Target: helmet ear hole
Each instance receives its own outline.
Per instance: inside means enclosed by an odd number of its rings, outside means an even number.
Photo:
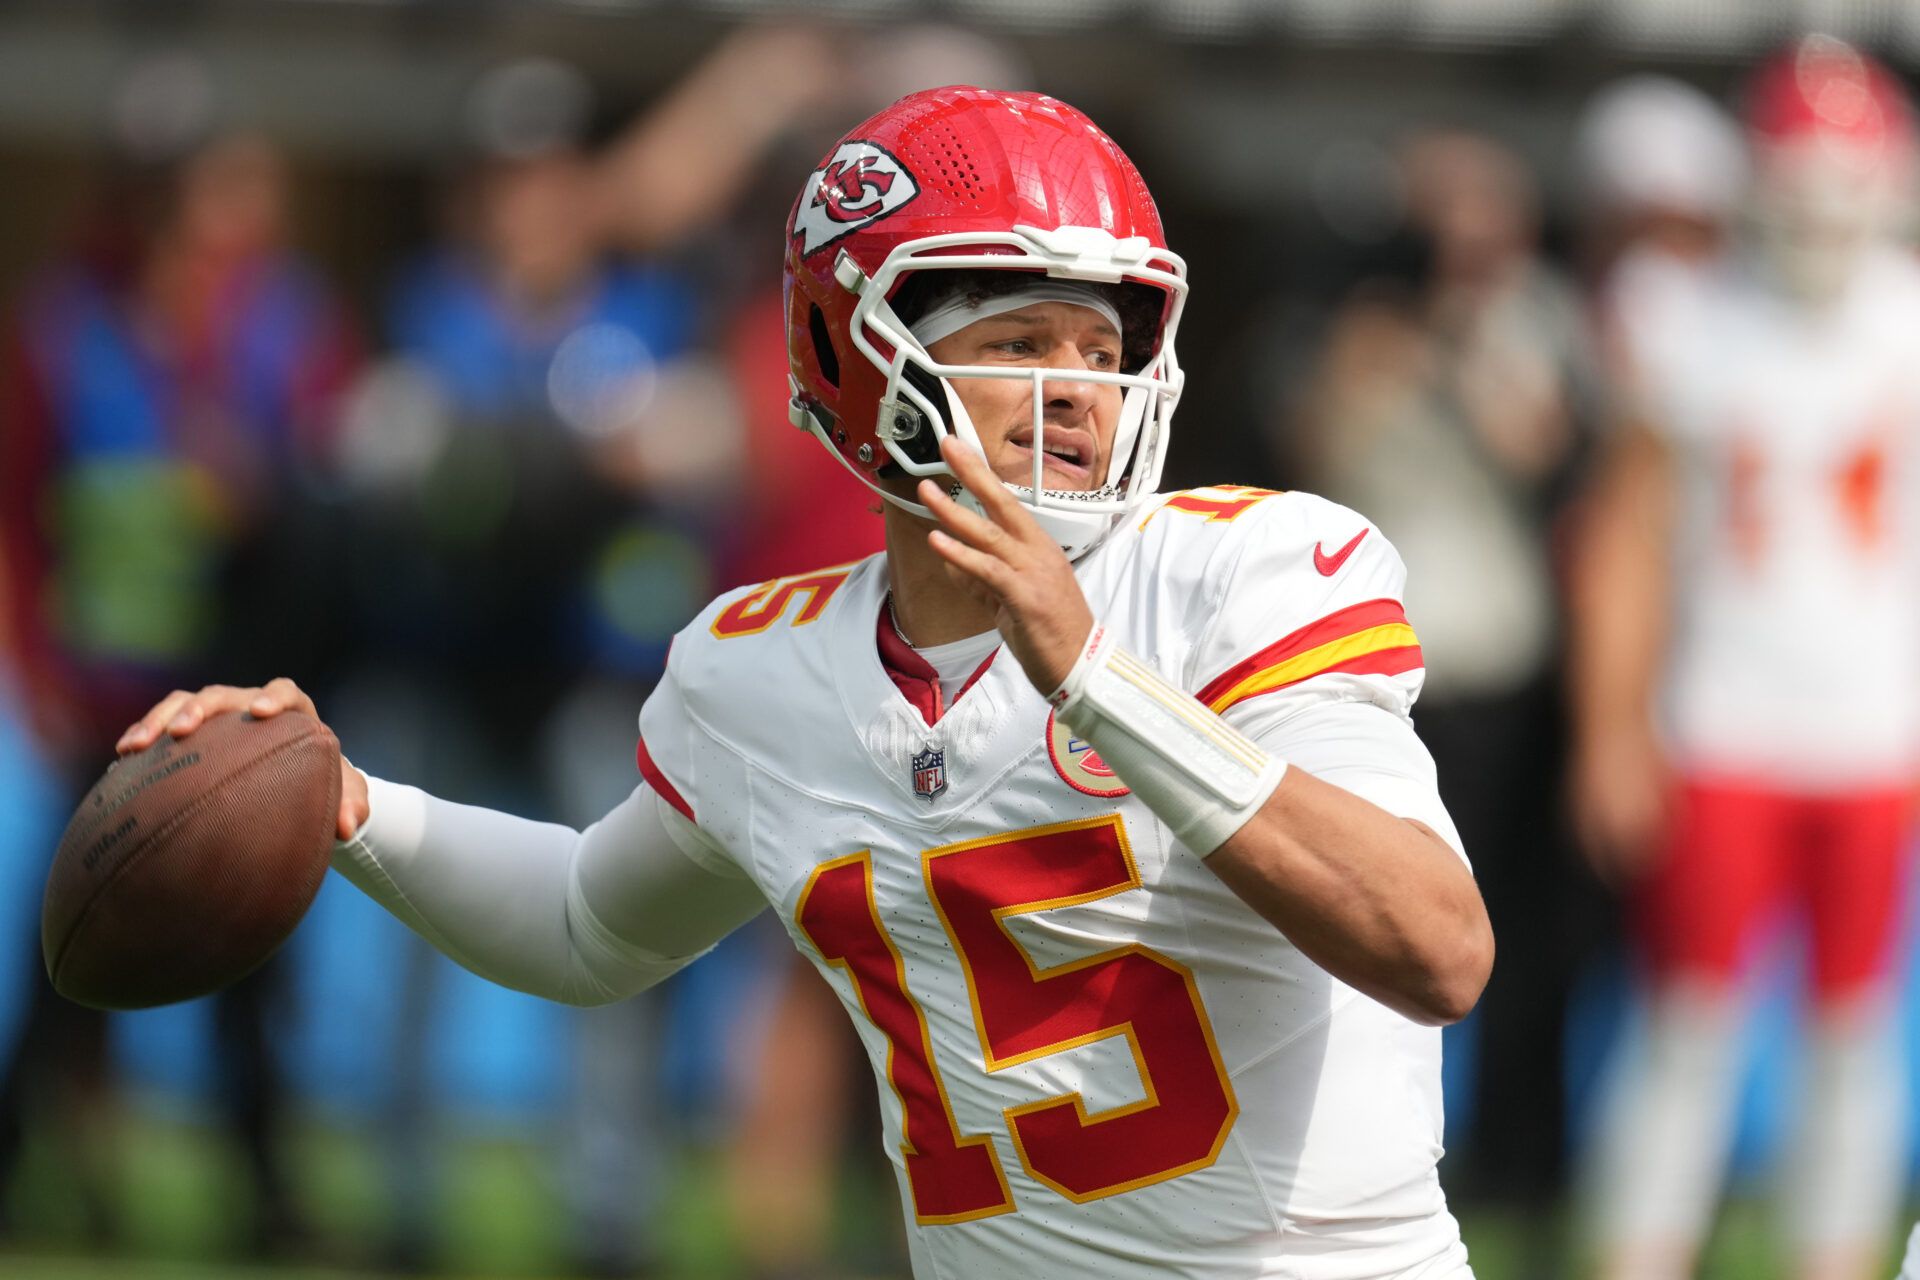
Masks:
[[[826,319],[822,310],[817,304],[810,307],[808,326],[816,360],[826,382],[837,389],[840,384],[840,373],[838,357],[833,347]]]

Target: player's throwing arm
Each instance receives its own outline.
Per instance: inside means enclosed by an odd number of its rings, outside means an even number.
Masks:
[[[1173,687],[1103,636],[1064,554],[990,470],[979,453],[949,437],[941,454],[985,514],[970,511],[927,480],[917,492],[941,523],[927,540],[971,593],[993,604],[996,624],[1033,685],[1054,702],[1060,715],[1224,882],[1311,958],[1337,977],[1417,1022],[1440,1025],[1457,1021],[1471,1010],[1491,970],[1494,941],[1482,901],[1468,868],[1429,826],[1388,812],[1270,756],[1190,695]]]

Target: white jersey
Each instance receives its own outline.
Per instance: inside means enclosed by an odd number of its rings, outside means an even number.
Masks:
[[[1736,259],[1693,275],[1630,260],[1612,302],[1638,416],[1667,441],[1676,463],[1679,507],[1674,546],[1674,626],[1663,700],[1665,727],[1682,768],[1794,788],[1874,787],[1907,780],[1920,757],[1920,504],[1916,500],[1916,446],[1920,446],[1920,271],[1905,253],[1871,255],[1833,306],[1817,311],[1789,302]]]
[[[941,716],[931,693],[890,676],[876,645],[888,588],[883,558],[722,596],[675,640],[665,680],[642,711],[642,769],[758,886],[852,1014],[878,1077],[887,1150],[899,1177],[916,1277],[927,1280],[1291,1277],[1301,1280],[1467,1276],[1465,1253],[1435,1175],[1441,1152],[1440,1037],[1333,979],[1245,906],[1063,726],[1003,649]],[[1403,571],[1395,551],[1358,514],[1313,497],[1225,487],[1160,497],[1076,566],[1090,604],[1127,648],[1294,764],[1456,839],[1407,716],[1422,676],[1418,645],[1400,610]]]

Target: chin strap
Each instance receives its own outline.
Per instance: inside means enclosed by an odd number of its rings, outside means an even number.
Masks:
[[[1121,648],[1097,620],[1065,682],[1049,697],[1059,720],[1098,751],[1099,755],[1185,846],[1202,858],[1212,853],[1252,817],[1283,779],[1288,765],[1230,726],[1199,700],[1170,684],[1145,663]]]

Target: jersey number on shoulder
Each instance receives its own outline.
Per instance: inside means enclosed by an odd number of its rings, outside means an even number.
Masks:
[[[795,599],[804,596],[805,600],[792,621],[795,626],[812,622],[823,612],[834,594],[849,576],[850,569],[839,569],[766,582],[722,610],[710,625],[711,634],[720,640],[765,632],[782,619]]]
[[[987,1072],[1116,1037],[1126,1038],[1145,1093],[1138,1102],[1091,1114],[1077,1092],[1006,1109],[1007,1127],[1020,1163],[1035,1179],[1081,1204],[1170,1179],[1214,1163],[1237,1115],[1237,1104],[1193,976],[1186,967],[1145,946],[1133,944],[1047,968],[1038,967],[1005,926],[1008,917],[1092,902],[1141,885],[1120,818],[1112,815],[939,847],[922,854],[925,885],[963,970]],[[931,1051],[924,1015],[906,986],[901,958],[876,911],[870,853],[864,852],[817,867],[798,903],[797,924],[827,961],[848,971],[863,1011],[889,1040],[887,1078],[903,1104],[906,1168],[920,1224],[960,1222],[1015,1209],[991,1135],[961,1136]]]
[[[1162,511],[1181,511],[1202,516],[1209,522],[1230,522],[1264,499],[1278,495],[1276,491],[1251,486],[1218,485],[1176,494],[1141,520],[1139,528],[1144,529],[1147,523]]]

